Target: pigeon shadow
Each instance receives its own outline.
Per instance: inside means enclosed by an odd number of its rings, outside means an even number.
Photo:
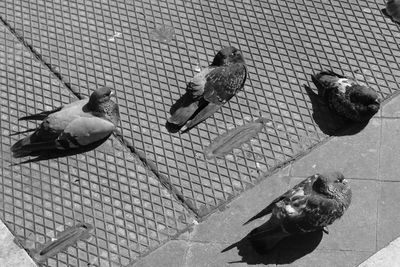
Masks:
[[[171,115],[179,109],[179,108],[190,105],[192,97],[187,93],[186,93],[180,97],[171,107],[170,109],[170,113]],[[176,133],[180,131],[180,129],[185,125],[178,125],[171,123],[167,121],[165,126],[168,132],[172,133]]]
[[[400,25],[400,23],[399,23],[393,19],[393,17],[389,15],[386,8],[382,8],[384,9],[381,9],[381,11],[383,14],[385,16],[390,19],[393,23]]]
[[[183,95],[172,105],[170,109],[170,113],[171,115],[177,111],[179,109],[183,107],[187,107],[193,103],[193,96],[192,94],[187,92]],[[179,125],[171,123],[167,121],[165,125],[166,128],[168,132],[172,133],[176,133],[180,131],[185,125],[186,123],[182,124],[184,125]],[[198,108],[197,109],[190,117],[186,122],[190,121],[191,120],[207,105],[206,101],[202,100],[200,100],[198,104]],[[195,127],[203,121],[199,121],[198,123],[193,125],[189,128],[184,129],[181,133],[185,133],[189,131]]]
[[[317,94],[308,86],[304,85],[306,91],[311,101],[313,112],[312,117],[323,133],[332,136],[338,136],[353,135],[359,132],[365,128],[369,121],[361,122],[354,122],[347,119],[339,115],[335,112],[330,109],[327,104],[322,97]]]
[[[36,162],[44,160],[46,160],[63,157],[84,153],[92,150],[95,149],[101,145],[107,140],[110,135],[105,138],[95,142],[86,146],[74,149],[70,149],[65,151],[61,150],[45,150],[30,154],[31,157],[36,157],[34,158],[16,163],[12,163],[11,166],[13,166],[32,162]]]
[[[290,264],[315,250],[322,240],[323,234],[323,230],[320,231],[312,232],[300,235],[289,236],[280,241],[274,248],[269,250],[267,249],[268,245],[260,238],[256,243],[250,239],[248,235],[241,240],[221,251],[221,253],[225,252],[235,247],[238,249],[238,255],[242,257],[241,261],[237,261],[229,262],[229,264],[238,263],[246,263],[250,265],[262,264],[266,265],[271,264]]]

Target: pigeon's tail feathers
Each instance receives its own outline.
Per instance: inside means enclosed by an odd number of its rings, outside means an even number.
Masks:
[[[281,240],[290,235],[289,233],[283,231],[282,227],[278,223],[275,218],[271,218],[268,222],[254,229],[249,233],[248,237],[251,243],[257,250],[261,250],[266,251],[273,249]]]
[[[63,108],[61,107],[58,108],[50,111],[44,111],[40,113],[26,116],[20,118],[17,120],[43,120],[49,115],[56,112],[61,110]]]
[[[36,143],[32,142],[32,136],[29,136],[25,138],[18,141],[11,147],[11,151],[13,152],[13,157],[17,158],[29,156],[35,156],[39,154],[43,151],[53,150],[56,149],[56,144],[54,141],[48,142],[42,142]]]
[[[271,213],[275,205],[275,202],[272,203],[258,213],[243,224],[244,225],[246,225],[252,221],[260,218]]]
[[[37,129],[27,129],[29,130],[14,132],[9,135],[12,136],[13,136],[26,133],[32,132],[36,130]]]
[[[186,106],[182,106],[174,111],[171,116],[168,120],[169,123],[180,126],[184,125],[192,116],[196,111],[198,109],[198,105],[197,101],[195,102],[190,104]]]
[[[202,108],[200,106],[199,110],[194,116],[186,125],[186,129],[181,132],[184,133],[188,131],[192,128],[194,127],[214,114],[222,105],[220,104],[209,103]]]
[[[311,75],[312,81],[317,88],[318,90],[318,95],[322,97],[323,98],[325,98],[326,94],[325,95],[326,90],[325,86],[320,82],[319,78],[321,77],[321,73],[320,73],[316,75]]]

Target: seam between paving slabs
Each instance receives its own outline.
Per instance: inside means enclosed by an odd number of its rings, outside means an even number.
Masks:
[[[193,215],[199,217],[198,213],[193,205],[185,200],[182,194],[170,183],[167,178],[160,174],[153,162],[147,159],[144,153],[136,150],[132,144],[123,138],[122,134],[118,131],[117,133],[113,133],[113,136],[124,146],[137,158],[156,176],[159,181],[180,203]],[[0,20],[7,28],[31,53],[35,57],[48,68],[51,73],[53,73],[60,82],[67,87],[70,92],[79,99],[83,99],[82,95],[74,90],[69,83],[64,81],[60,72],[56,71],[51,65],[47,63],[39,53],[35,50],[33,46],[26,42],[22,36],[17,33],[5,19],[0,16]]]

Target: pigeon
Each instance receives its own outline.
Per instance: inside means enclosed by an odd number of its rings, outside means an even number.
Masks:
[[[247,71],[244,59],[240,51],[233,47],[225,47],[217,53],[211,65],[205,68],[199,73],[188,83],[185,94],[172,106],[170,111],[171,115],[167,122],[167,128],[172,129],[176,128],[178,130],[169,130],[175,132],[185,126],[187,128],[181,132],[186,132],[209,117],[228,101],[240,90],[244,87],[247,75]]]
[[[389,0],[386,5],[386,9],[384,9],[382,10],[384,14],[391,18],[391,20],[397,23],[400,23],[400,0]]]
[[[318,93],[328,105],[330,109],[334,111],[339,115],[352,121],[359,122],[368,121],[373,115],[377,113],[380,107],[381,99],[378,94],[374,89],[358,83],[352,79],[329,70],[327,71],[323,71],[316,75],[312,75],[312,80],[318,89]]]
[[[303,234],[321,230],[327,233],[326,227],[342,216],[349,206],[351,202],[352,192],[350,187],[344,177],[340,172],[330,172],[332,173],[316,174],[311,176],[304,180],[282,195],[277,198],[263,210],[249,220],[245,224],[271,213],[270,219],[264,224],[250,232],[248,238],[255,247],[262,241],[265,250],[270,250],[280,241],[286,237],[293,235]]]
[[[43,120],[39,127],[25,131],[14,133],[13,135],[22,133],[33,132],[32,134],[16,142],[11,148],[14,157],[17,158],[29,156],[37,156],[41,155],[47,151],[66,151],[86,147],[103,140],[104,141],[109,137],[116,128],[119,122],[119,109],[117,104],[110,99],[113,94],[112,88],[106,87],[101,87],[92,93],[89,99],[78,100],[69,104],[50,111],[45,111],[34,115],[24,116],[18,120]]]

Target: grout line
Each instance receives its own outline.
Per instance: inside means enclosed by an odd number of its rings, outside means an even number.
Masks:
[[[113,134],[119,142],[129,149],[129,151],[138,157],[143,164],[156,176],[161,184],[166,188],[181,202],[183,206],[191,212],[197,219],[198,213],[194,205],[189,202],[185,200],[184,196],[177,190],[173,184],[169,182],[168,178],[159,172],[157,167],[153,161],[147,159],[146,155],[142,151],[138,151],[130,142],[125,139],[120,131],[116,130]]]
[[[155,174],[161,184],[187,209],[197,218],[199,216],[198,212],[192,203],[186,201],[183,195],[171,184],[167,178],[160,174],[155,164],[147,159],[144,153],[139,151],[134,148],[134,146],[124,139],[121,133],[114,133],[113,135],[118,139],[123,146],[124,146],[142,162],[151,172]],[[59,81],[75,96],[79,99],[85,98],[78,92],[74,91],[74,90],[69,83],[63,80],[61,73],[52,68],[51,64],[47,63],[41,55],[34,49],[32,45],[25,41],[23,36],[17,33],[7,21],[0,16],[0,20],[7,28],[17,40],[23,44],[25,48],[29,50],[34,57],[47,67],[50,72],[54,74]]]
[[[375,244],[375,251],[377,251],[378,247],[378,237],[379,213],[379,205],[381,200],[382,194],[382,181],[377,183],[379,187],[378,195],[379,193],[379,195],[377,199],[376,212],[376,222],[375,229],[376,233],[375,238],[376,243]],[[380,127],[379,145],[378,158],[378,163],[377,178],[379,179],[381,176],[381,153],[382,149],[383,129],[383,120],[381,120]]]
[[[25,41],[23,36],[18,33],[17,32],[2,16],[0,16],[0,20],[12,34],[17,40],[23,44],[25,48],[29,50],[33,56],[45,66],[47,67],[49,71],[55,75],[57,79],[59,79],[62,83],[64,85],[71,91],[73,95],[77,97],[79,99],[83,99],[83,97],[80,93],[73,90],[70,83],[63,80],[61,73],[52,68],[51,64],[47,63],[43,58],[40,53],[39,53],[34,49],[32,45]]]

